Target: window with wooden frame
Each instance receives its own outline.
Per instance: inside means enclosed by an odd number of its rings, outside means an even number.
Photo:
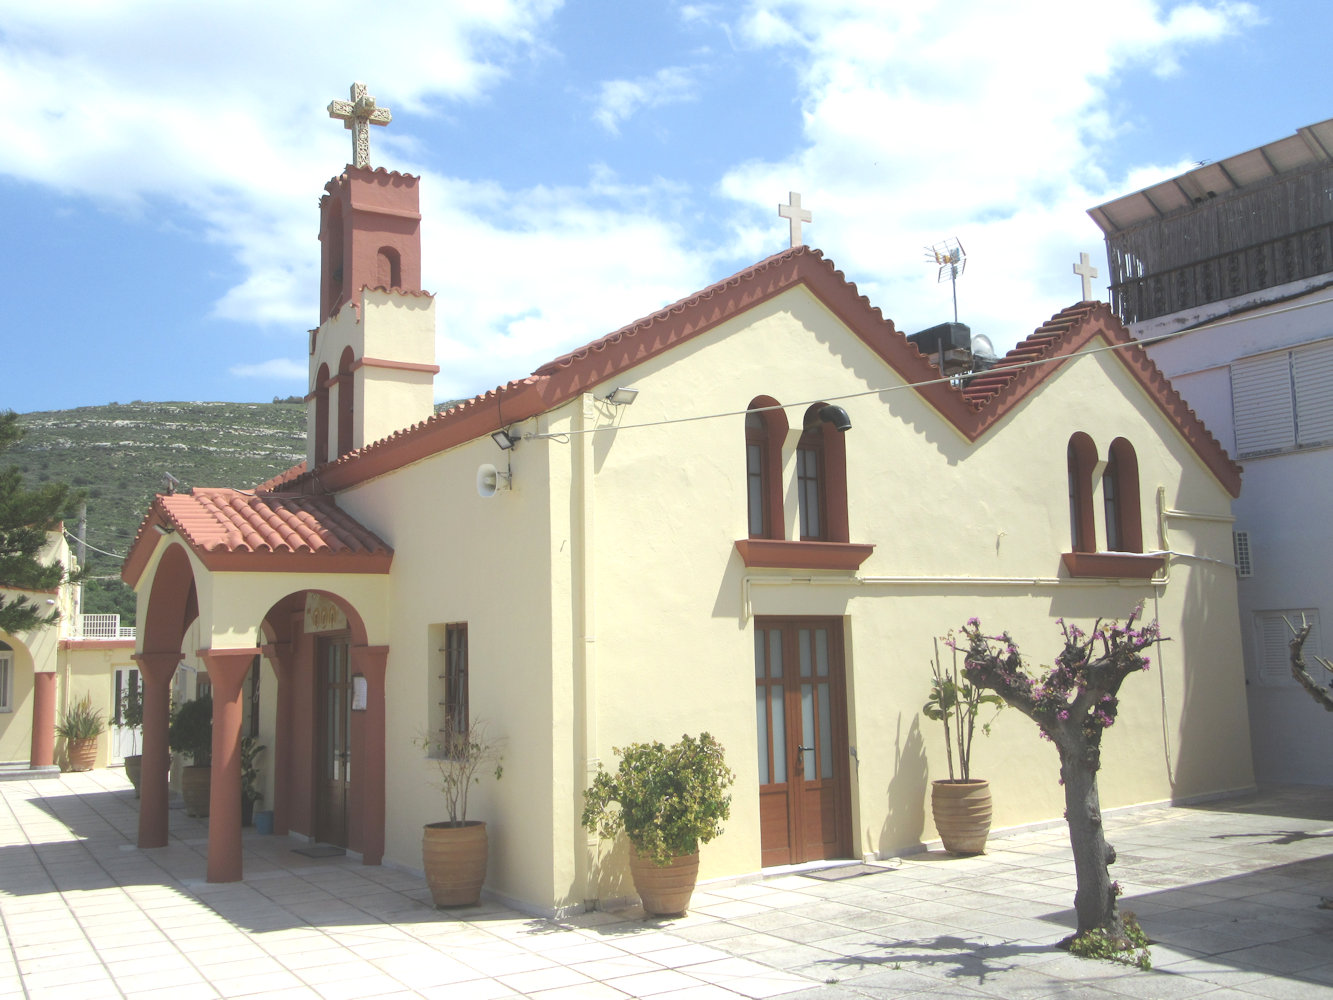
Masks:
[[[783,497],[781,449],[788,430],[788,423],[784,412],[772,397],[760,396],[751,401],[745,418],[748,534],[751,538],[779,539],[784,537],[785,527]]]
[[[844,435],[829,421],[820,418],[827,405],[821,402],[808,407],[803,420],[804,431],[797,445],[796,458],[799,534],[801,540],[848,542],[849,538],[847,509],[846,458]]]
[[[451,623],[444,627],[442,654],[442,670],[438,679],[440,683],[439,714],[437,727],[442,735],[463,733],[467,731],[469,723],[468,688],[468,628],[466,623]]]
[[[344,349],[340,358],[337,379],[337,410],[338,410],[336,455],[339,457],[353,450],[355,378],[352,369],[355,359],[353,349],[349,346]]]
[[[1137,458],[1132,445],[1124,438],[1118,438],[1111,444],[1107,464],[1102,476],[1103,496],[1106,521],[1106,551],[1143,552],[1143,546]]]
[[[14,660],[11,647],[0,641],[0,713],[11,713],[13,709]]]
[[[316,374],[312,392],[315,403],[315,427],[314,460],[316,465],[320,465],[329,460],[329,370],[327,364],[321,364]]]
[[[1072,552],[1096,552],[1095,524],[1092,491],[1092,477],[1096,462],[1096,448],[1090,436],[1082,432],[1077,432],[1070,439],[1067,450],[1069,509]]]

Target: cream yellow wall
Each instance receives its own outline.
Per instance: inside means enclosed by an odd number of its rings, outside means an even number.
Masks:
[[[394,361],[419,366],[431,366],[435,363],[434,346],[435,322],[433,297],[365,290],[360,310],[347,305],[322,325],[315,336],[315,350],[310,354],[308,384],[311,388],[321,365],[327,365],[330,376],[337,375],[343,350],[350,346],[355,357]],[[353,446],[357,449],[429,417],[433,411],[433,377],[430,371],[362,366],[354,373]],[[337,446],[338,385],[329,390],[329,447],[331,456]],[[307,467],[314,467],[315,402],[307,403]]]
[[[0,631],[0,638],[12,648],[12,664],[11,711],[0,713],[0,762],[27,762],[31,755],[31,746],[34,675],[34,658],[28,647],[16,637]]]
[[[935,836],[926,805],[929,780],[944,773],[942,735],[921,719],[933,639],[974,615],[1015,635],[1038,661],[1056,650],[1058,617],[1123,616],[1144,599],[1173,640],[1158,653],[1165,667],[1127,682],[1120,722],[1107,734],[1102,790],[1106,806],[1225,791],[1251,785],[1232,571],[1211,561],[1229,559],[1229,498],[1134,381],[1104,356],[1066,365],[976,444],[969,444],[803,289],[795,289],[615,379],[641,390],[635,406],[619,409],[600,399],[610,384],[515,429],[539,435],[502,454],[489,439],[468,443],[341,494],[338,502],[396,550],[375,641],[387,641],[387,861],[418,868],[421,825],[444,817],[429,763],[413,740],[427,728],[439,694],[437,638],[447,623],[468,623],[471,711],[507,742],[504,780],[475,789],[469,816],[488,820],[491,842],[490,890],[536,909],[557,909],[627,893],[619,854],[610,847],[594,872],[578,818],[583,784],[599,760],[614,767],[613,746],[709,730],[723,742],[738,778],[727,833],[704,851],[702,877],[745,874],[760,868],[753,682],[753,616],[821,615],[843,619],[851,744],[858,750],[852,780],[853,853],[894,854]],[[877,546],[859,573],[746,571],[733,546],[746,532],[743,409],[761,393],[788,405],[788,421],[797,429],[809,402],[837,399],[852,415],[847,447],[851,540]],[[1059,560],[1069,547],[1066,448],[1071,433],[1090,433],[1103,459],[1113,438],[1126,436],[1137,452],[1146,548],[1158,548],[1158,488],[1162,486],[1167,548],[1199,558],[1174,557],[1161,585],[1066,579]],[[1054,754],[1028,721],[1009,711],[975,750],[975,770],[994,781],[998,826],[1059,818],[1062,807]],[[215,639],[238,639],[224,621],[256,623],[276,591],[272,576],[236,580],[208,629]],[[485,500],[475,492],[478,465],[512,463],[513,489]],[[788,483],[786,521],[793,532],[797,505]]]
[[[743,416],[637,428],[630,425],[740,410],[761,393],[789,405],[788,421],[797,427],[809,402],[900,384],[897,377],[803,290],[795,290],[615,380],[642,390],[619,430],[596,435],[597,746],[609,764],[613,745],[709,730],[723,741],[738,776],[728,833],[703,853],[703,878],[759,868],[751,615],[844,615],[851,743],[858,749],[852,800],[857,850],[892,853],[934,836],[925,805],[929,780],[944,771],[943,740],[921,717],[933,639],[973,615],[1015,634],[1039,661],[1056,651],[1056,617],[1123,616],[1144,599],[1175,641],[1163,649],[1167,671],[1130,679],[1120,722],[1108,735],[1102,800],[1109,806],[1241,788],[1251,785],[1232,571],[1211,563],[1174,558],[1166,586],[1061,580],[1060,554],[1069,548],[1066,447],[1074,430],[1090,432],[1102,458],[1117,435],[1131,440],[1138,455],[1146,548],[1156,548],[1156,489],[1165,486],[1167,507],[1220,517],[1219,521],[1171,519],[1172,547],[1219,561],[1229,558],[1229,498],[1119,364],[1105,358],[1080,360],[1050,380],[973,446],[909,390],[842,400],[855,426],[846,436],[851,540],[878,546],[858,574],[753,571],[748,609],[741,598],[746,572],[732,544],[746,534]],[[1053,753],[1027,721],[1011,711],[976,752],[976,770],[994,780],[999,826],[1057,818],[1063,809]],[[788,523],[794,523],[794,498],[788,490]]]
[[[98,738],[98,747],[95,767],[107,767],[112,753],[110,725],[115,710],[114,673],[117,667],[135,667],[132,648],[95,648],[95,643],[83,644],[74,642],[65,645],[59,652],[59,662],[57,700],[57,723],[64,709],[89,695],[93,709],[98,710],[107,726]],[[56,761],[61,762],[64,756],[64,740],[56,739]]]
[[[339,504],[386,540],[394,549],[388,612],[391,640],[386,679],[386,860],[413,868],[421,867],[421,826],[447,818],[432,764],[413,741],[427,730],[440,695],[439,654],[431,639],[432,626],[467,623],[471,718],[488,721],[492,734],[505,742],[503,780],[484,779],[469,798],[469,818],[487,820],[491,851],[489,890],[544,908],[559,893],[550,842],[570,839],[569,826],[553,826],[553,795],[570,780],[570,717],[551,636],[568,630],[565,587],[553,564],[560,554],[552,549],[548,492],[559,492],[564,470],[547,468],[545,448],[524,442],[512,452],[514,489],[483,500],[476,490],[477,466],[488,462],[506,470],[506,458],[488,437],[433,457],[339,496]]]

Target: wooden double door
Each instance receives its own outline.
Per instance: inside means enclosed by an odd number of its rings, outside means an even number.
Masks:
[[[850,774],[841,619],[757,618],[755,624],[755,699],[759,772],[762,864],[766,867],[850,856]]]
[[[348,846],[348,807],[352,773],[351,724],[352,683],[350,673],[350,638],[346,636],[320,637],[317,643],[316,678],[316,703],[319,719],[317,736],[316,805],[315,837],[318,841],[344,847]]]

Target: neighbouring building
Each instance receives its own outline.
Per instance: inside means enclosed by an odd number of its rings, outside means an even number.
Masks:
[[[165,740],[168,687],[180,663],[207,672],[214,699],[213,785],[207,876],[217,882],[242,878],[237,749],[248,699],[270,753],[263,781],[278,832],[343,845],[366,861],[420,869],[421,825],[443,817],[418,737],[454,718],[483,718],[506,743],[503,779],[476,787],[469,815],[490,824],[489,892],[533,912],[556,913],[627,894],[622,847],[598,843],[579,827],[583,788],[616,746],[710,730],[724,745],[737,777],[727,832],[703,851],[702,877],[739,876],[806,859],[888,856],[932,840],[928,782],[944,772],[943,736],[923,716],[935,639],[972,617],[1012,633],[1037,660],[1058,650],[1058,620],[1126,616],[1142,602],[1172,640],[1154,653],[1153,672],[1128,682],[1100,784],[1105,806],[1216,795],[1252,787],[1229,520],[1240,471],[1103,303],[1081,302],[1057,314],[987,372],[951,383],[820,252],[798,244],[447,412],[432,413],[436,299],[421,288],[417,177],[353,165],[328,183],[320,208],[323,267],[320,325],[311,335],[308,462],[255,489],[206,488],[154,498],[122,571],[136,592],[146,711],[139,845],[167,843]],[[992,780],[998,827],[1060,818],[1063,805],[1055,754],[1017,713],[1003,713],[975,751],[974,771]]]
[[[1333,785],[1333,721],[1294,681],[1289,670],[1289,621],[1313,620],[1307,652],[1332,653],[1321,628],[1333,619],[1333,538],[1326,515],[1333,504],[1333,118],[1276,141],[1210,164],[1092,209],[1089,213],[1106,234],[1113,308],[1173,384],[1245,470],[1245,487],[1234,507],[1234,545],[1254,766],[1257,779]]]

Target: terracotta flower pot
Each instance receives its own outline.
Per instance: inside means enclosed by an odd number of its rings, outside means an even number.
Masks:
[[[88,771],[95,767],[98,748],[98,742],[96,737],[82,739],[75,739],[68,741],[67,750],[70,771]]]
[[[140,788],[142,764],[142,755],[137,754],[135,755],[129,755],[124,758],[124,765],[126,777],[130,780],[134,789],[136,798],[140,798]]]
[[[461,826],[452,826],[446,822],[427,824],[423,830],[423,865],[434,904],[438,907],[473,905],[479,902],[487,866],[488,843],[485,822],[469,821]]]
[[[196,817],[208,817],[210,812],[211,774],[211,765],[197,765],[183,768],[181,774],[181,792],[187,816]]]
[[[931,801],[933,818],[945,850],[953,854],[970,855],[984,853],[992,816],[992,804],[988,781],[981,779],[932,781]]]
[[[630,858],[630,866],[636,890],[640,896],[645,913],[658,916],[682,916],[686,913],[697,879],[699,860],[698,852],[685,856],[675,857],[667,866],[658,866],[650,859],[644,857],[633,851]]]

